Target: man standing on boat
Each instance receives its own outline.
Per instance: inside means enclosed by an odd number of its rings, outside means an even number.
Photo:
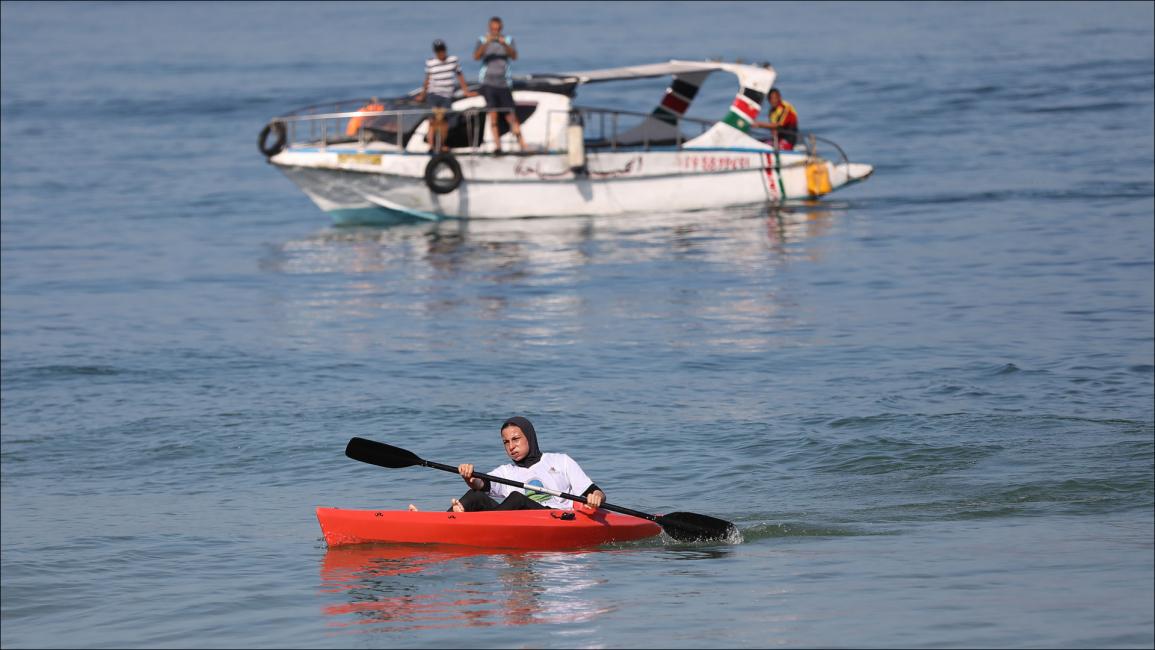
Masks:
[[[488,33],[480,37],[472,58],[482,61],[482,67],[480,73],[481,91],[486,100],[496,153],[501,153],[500,136],[497,109],[502,109],[513,133],[517,138],[521,149],[525,151],[525,142],[522,136],[511,90],[511,70],[510,61],[518,59],[513,37],[502,35],[503,21],[497,16],[490,19]]]
[[[770,118],[770,122],[754,122],[752,126],[762,128],[768,128],[776,131],[777,148],[784,150],[792,150],[796,144],[798,135],[798,116],[794,106],[782,99],[780,91],[776,88],[771,88],[768,94]]]
[[[434,57],[425,61],[425,77],[422,89],[416,98],[419,102],[426,101],[433,113],[427,136],[427,140],[431,151],[438,147],[442,151],[449,151],[446,142],[448,132],[448,123],[445,119],[446,110],[451,109],[455,78],[459,83],[465,97],[469,97],[478,94],[469,90],[457,57],[448,55],[446,44],[440,38],[433,42]]]

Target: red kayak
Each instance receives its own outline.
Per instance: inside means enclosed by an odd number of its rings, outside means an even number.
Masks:
[[[316,513],[328,547],[375,542],[445,544],[480,547],[558,550],[637,540],[658,535],[662,529],[658,524],[645,519],[598,510],[591,514],[578,510],[527,510],[455,513],[376,510],[354,510],[318,507]]]

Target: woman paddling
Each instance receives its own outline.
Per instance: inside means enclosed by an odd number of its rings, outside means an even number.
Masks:
[[[453,499],[450,510],[457,512],[496,510],[515,510],[548,508],[567,509],[575,506],[574,502],[531,489],[535,485],[570,494],[579,494],[586,497],[590,506],[599,507],[605,500],[605,495],[589,478],[576,462],[564,453],[542,453],[539,449],[534,427],[527,418],[513,417],[503,422],[500,433],[507,454],[513,462],[496,468],[490,473],[495,476],[526,483],[526,490],[510,487],[473,476],[474,466],[468,463],[459,465],[458,472],[470,487],[469,491],[459,499]]]

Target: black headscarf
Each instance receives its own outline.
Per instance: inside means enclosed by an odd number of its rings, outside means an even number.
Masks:
[[[531,467],[541,459],[542,455],[538,445],[535,429],[530,421],[523,417],[518,416],[510,418],[503,422],[500,430],[504,430],[508,425],[513,425],[519,427],[524,434],[529,444],[529,450],[526,456],[520,460],[514,461],[516,465],[525,468]]]

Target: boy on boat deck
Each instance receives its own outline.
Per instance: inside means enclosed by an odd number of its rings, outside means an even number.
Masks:
[[[446,142],[448,134],[448,123],[445,118],[446,111],[452,107],[455,80],[459,83],[465,98],[478,94],[469,89],[460,66],[458,57],[449,55],[444,41],[438,39],[433,42],[434,57],[425,61],[425,76],[422,89],[415,98],[419,102],[426,101],[432,110],[433,116],[430,122],[427,137],[430,151],[449,151]]]

